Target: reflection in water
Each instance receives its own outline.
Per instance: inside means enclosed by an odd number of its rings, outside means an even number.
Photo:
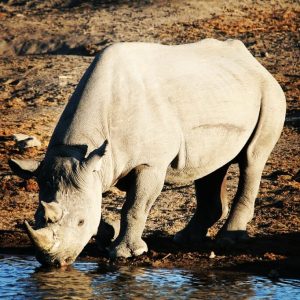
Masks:
[[[65,269],[51,269],[49,270],[41,268],[37,268],[33,274],[28,278],[28,282],[29,292],[40,295],[44,299],[53,299],[54,295],[57,299],[61,299],[67,297],[68,295],[68,299],[93,299],[92,278],[87,271],[87,273],[78,270],[72,267],[69,267]]]
[[[34,258],[6,257],[0,261],[0,287],[1,299],[105,299],[228,299],[297,299],[300,280],[284,280],[273,282],[267,278],[235,273],[221,272],[201,272],[179,269],[161,269],[129,267],[121,267],[99,266],[95,263],[76,262],[74,266],[63,269],[44,269],[39,267]]]
[[[213,273],[196,273],[188,270],[176,269],[162,269],[127,267],[121,267],[114,274],[113,279],[109,282],[105,279],[103,280],[99,278],[93,281],[94,293],[98,296],[107,299],[111,297],[125,299],[179,299],[201,299],[205,298],[214,299],[237,299],[240,297],[250,297],[254,295],[253,284],[251,284],[245,275],[242,278],[240,274],[225,273],[217,275]]]

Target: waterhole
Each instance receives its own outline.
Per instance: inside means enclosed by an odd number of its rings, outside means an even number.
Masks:
[[[59,269],[43,269],[33,257],[4,256],[0,261],[0,299],[122,299],[251,299],[300,299],[300,279],[281,279],[274,281],[266,277],[257,276],[246,274],[229,272],[204,272],[200,270],[171,269],[155,268],[104,266],[93,262],[75,262],[73,266],[63,270]]]

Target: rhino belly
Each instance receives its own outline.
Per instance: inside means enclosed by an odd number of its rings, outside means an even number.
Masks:
[[[172,183],[182,183],[191,181],[205,176],[213,172],[235,158],[243,148],[249,139],[254,129],[255,124],[251,127],[246,128],[242,126],[238,126],[233,124],[220,124],[216,125],[201,125],[191,129],[190,131],[185,134],[185,143],[181,146],[183,147],[175,160],[177,163],[172,163],[168,169],[166,181]]]

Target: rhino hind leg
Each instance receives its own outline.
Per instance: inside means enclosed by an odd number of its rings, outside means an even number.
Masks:
[[[263,169],[271,150],[267,154],[265,150],[262,157],[257,156],[259,149],[254,150],[255,156],[249,155],[249,149],[247,149],[245,154],[241,156],[241,161],[239,162],[240,174],[239,182],[237,192],[233,200],[229,215],[225,223],[217,235],[217,240],[220,245],[229,246],[236,242],[249,239],[247,232],[247,224],[252,220],[254,213],[255,200],[258,193]]]
[[[126,199],[121,212],[121,216],[120,233],[109,249],[110,258],[137,256],[148,251],[147,245],[141,238],[149,212],[154,202],[160,193],[163,187],[166,171],[158,168],[146,166],[140,166],[131,173],[127,181],[127,188]]]
[[[174,240],[177,243],[185,245],[186,244],[197,244],[205,239],[208,229],[218,221],[226,216],[228,212],[228,205],[226,189],[226,175],[229,165],[226,165],[206,176],[195,181],[195,185],[197,204],[196,212],[195,213],[186,227],[175,235]]]
[[[217,236],[218,242],[223,242],[227,245],[239,240],[243,240],[248,238],[247,229],[247,224],[253,219],[255,200],[258,193],[262,174],[265,164],[281,133],[285,116],[285,99],[283,94],[278,85],[269,84],[270,86],[266,85],[262,101],[260,114],[257,126],[251,138],[240,154],[238,160],[240,171],[240,175],[238,189],[231,208],[228,218]]]
[[[250,239],[247,233],[247,225],[252,219],[254,214],[254,210],[255,200],[258,193],[261,177],[264,165],[266,161],[262,164],[251,162],[246,159],[239,163],[240,173],[238,188],[237,192],[233,201],[229,215],[225,223],[219,232],[217,236],[217,241],[220,246],[230,246],[236,242],[243,241]]]

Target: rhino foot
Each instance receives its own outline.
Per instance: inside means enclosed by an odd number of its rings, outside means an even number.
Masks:
[[[129,258],[129,257],[138,256],[148,251],[148,248],[146,243],[141,239],[139,240],[141,241],[130,243],[122,242],[117,245],[111,244],[113,245],[108,248],[110,258],[114,259],[118,257]]]
[[[231,247],[241,242],[246,242],[250,239],[248,234],[246,230],[237,230],[235,231],[222,231],[218,234],[216,238],[216,242],[219,247],[226,248]]]

